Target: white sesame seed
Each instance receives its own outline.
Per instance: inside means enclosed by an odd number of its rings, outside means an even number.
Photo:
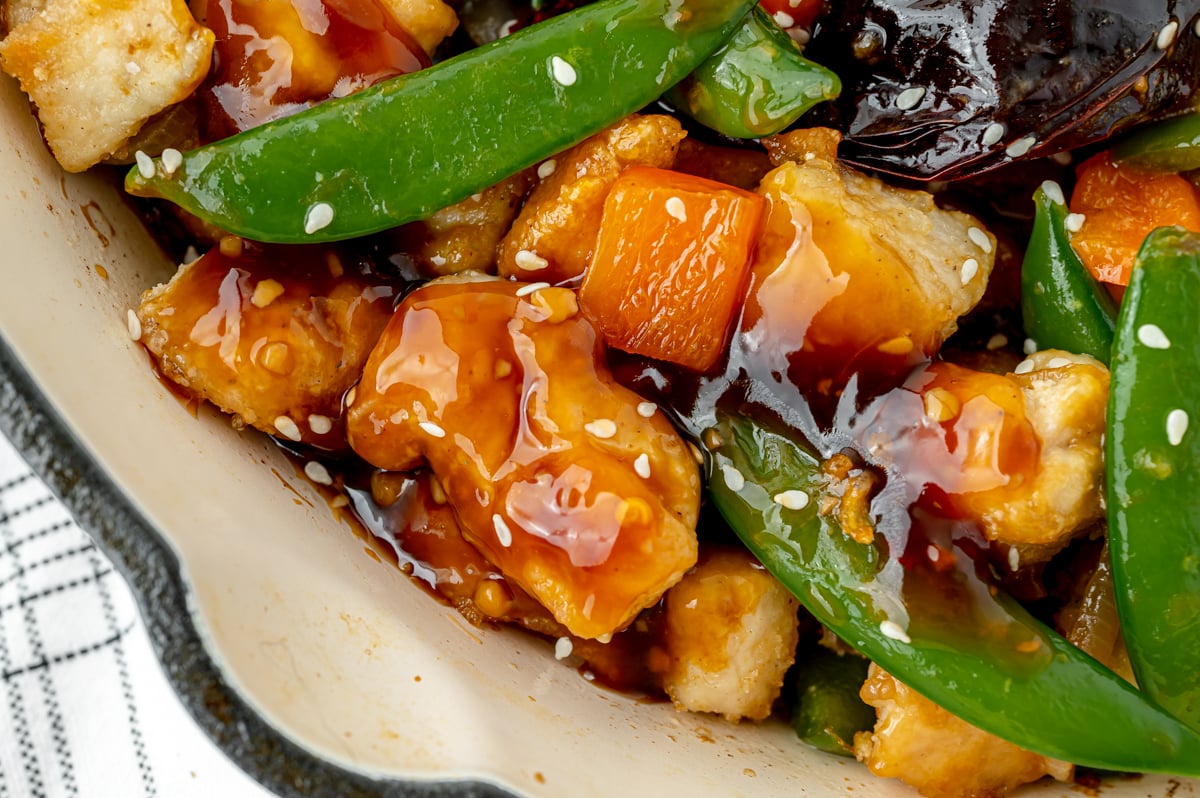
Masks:
[[[344,394],[344,404],[348,406],[354,403],[356,396],[357,386],[353,386]]]
[[[1013,142],[1006,147],[1005,154],[1011,158],[1018,158],[1023,156],[1033,149],[1037,142],[1035,136],[1026,136]]]
[[[125,63],[125,71],[130,75],[137,75],[141,73],[142,69],[140,65],[132,60]]]
[[[134,310],[130,309],[127,312],[127,326],[130,339],[135,342],[140,341],[143,332],[140,320]]]
[[[310,414],[308,417],[308,423],[311,431],[316,434],[321,435],[329,433],[332,429],[332,421],[328,416],[317,414]]]
[[[1171,348],[1171,343],[1169,339],[1160,327],[1154,324],[1143,324],[1137,330],[1136,334],[1139,341],[1147,347],[1154,349],[1165,350]]]
[[[156,171],[153,159],[142,150],[135,151],[135,159],[138,171],[143,179],[152,179],[155,175]]]
[[[898,94],[894,102],[895,106],[902,110],[910,110],[918,105],[923,98],[926,92],[924,87],[917,86],[906,89]]]
[[[998,333],[990,337],[986,344],[986,350],[993,351],[1005,347],[1008,343],[1008,339],[1006,335]]]
[[[1179,23],[1175,20],[1170,20],[1160,31],[1156,40],[1156,47],[1160,50],[1166,50],[1174,43],[1179,29]]]
[[[929,545],[926,552],[928,559],[932,562],[937,562],[940,558],[940,551],[935,545]]]
[[[1060,357],[1056,357],[1050,359],[1046,364],[1048,368],[1062,368],[1072,365],[1072,361],[1067,358]]]
[[[721,466],[722,475],[728,487],[735,492],[741,491],[745,485],[745,481],[744,477],[738,469],[727,463]]]
[[[500,27],[498,31],[498,38],[502,38],[511,34],[513,29],[519,21],[514,18],[505,21]]]
[[[647,480],[651,474],[651,469],[649,459],[647,453],[641,453],[635,460],[633,465],[635,473],[640,477]]]
[[[555,81],[563,86],[570,86],[575,84],[577,80],[577,75],[576,71],[572,65],[559,56],[556,55],[552,57],[550,64],[552,75]]]
[[[1180,409],[1173,409],[1168,414],[1166,420],[1166,429],[1168,441],[1172,446],[1178,446],[1182,441],[1187,431],[1189,423],[1189,417],[1187,411]]]
[[[1024,374],[1032,372],[1034,368],[1034,364],[1032,360],[1026,359],[1019,362],[1012,372],[1015,374]]]
[[[539,178],[544,180],[552,175],[556,171],[557,163],[555,159],[551,158],[544,161],[537,167],[537,174]]]
[[[183,157],[179,150],[172,148],[165,148],[161,154],[161,161],[165,174],[169,177],[174,175],[183,162]]]
[[[418,427],[426,433],[435,438],[444,438],[446,435],[446,431],[439,425],[430,421],[418,422]]]
[[[1009,548],[1008,553],[1008,563],[1011,571],[1015,572],[1019,570],[1020,564],[1020,551],[1014,546]]]
[[[1056,205],[1066,205],[1064,193],[1060,185],[1056,181],[1046,180],[1041,185],[1041,189],[1044,195]]]
[[[681,222],[686,222],[687,218],[686,207],[683,201],[679,197],[673,196],[666,200],[666,210],[669,215]]]
[[[982,144],[986,147],[992,146],[1001,141],[1006,133],[1006,128],[1002,123],[996,122],[992,122],[984,131],[982,135]]]
[[[331,476],[325,466],[318,462],[314,461],[309,461],[304,468],[304,472],[309,479],[315,483],[323,485],[332,485],[333,481]]]
[[[881,633],[885,636],[903,643],[908,644],[912,642],[911,639],[904,629],[894,622],[889,620],[885,620],[880,623],[879,628]]]
[[[786,29],[792,27],[796,24],[793,16],[785,11],[779,10],[773,16],[774,21],[782,28]]]
[[[563,660],[567,658],[572,654],[573,648],[573,644],[571,639],[567,637],[561,637],[556,640],[554,652],[556,660]]]
[[[539,256],[535,253],[529,250],[522,249],[517,252],[514,257],[514,261],[518,267],[526,271],[538,271],[547,268],[549,264],[547,260]]]
[[[961,284],[965,286],[971,282],[977,274],[979,269],[979,264],[977,260],[973,258],[968,258],[962,265],[962,270],[960,276]]]
[[[512,545],[512,532],[501,515],[497,513],[492,516],[493,525],[497,540],[502,547],[507,548]]]
[[[617,426],[614,421],[607,419],[598,419],[584,425],[585,431],[597,438],[604,439],[608,439],[614,437],[617,431]]]
[[[276,418],[273,423],[274,428],[285,438],[292,441],[301,441],[301,433],[299,428],[295,422],[290,417],[281,415]]]
[[[654,402],[644,401],[637,404],[637,411],[638,415],[644,418],[649,418],[653,416],[657,410],[657,406]]]
[[[1199,17],[1193,27],[1193,34],[1200,38],[1200,19]]]
[[[1037,352],[1039,348],[1037,342],[1031,338],[1026,338],[1023,343],[1022,348],[1024,354],[1031,355]]]
[[[1078,233],[1082,228],[1086,219],[1085,214],[1075,213],[1069,213],[1064,220],[1064,225],[1066,230],[1071,233]]]
[[[991,253],[993,247],[990,239],[985,231],[978,227],[971,226],[967,232],[968,238],[981,250],[986,254]]]
[[[328,226],[333,221],[334,213],[332,206],[328,203],[324,202],[318,202],[309,207],[306,213],[304,223],[304,233],[311,235]]]
[[[808,494],[803,491],[794,489],[790,489],[779,493],[773,496],[773,501],[786,509],[793,510],[799,510],[804,508],[809,504],[810,498]]]
[[[524,297],[546,288],[550,288],[550,283],[546,282],[534,282],[523,285],[514,292],[517,297]]]

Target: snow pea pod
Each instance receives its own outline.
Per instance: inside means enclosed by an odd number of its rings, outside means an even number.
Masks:
[[[1200,730],[1200,469],[1200,333],[1194,313],[1200,293],[1200,236],[1172,227],[1152,232],[1139,252],[1121,308],[1114,345],[1106,443],[1108,517],[1114,584],[1122,626],[1134,671],[1143,690],[1185,722]]]
[[[1116,160],[1139,168],[1173,172],[1191,171],[1200,167],[1200,113],[1191,113],[1147,125],[1137,130],[1119,142],[1113,149],[1113,155]]]
[[[755,421],[722,412],[708,441],[710,493],[717,507],[752,552],[824,625],[903,682],[973,724],[1041,754],[1097,768],[1200,776],[1200,736],[1139,693],[1136,689],[1033,618],[1009,598],[950,579],[939,582],[915,577],[896,557],[883,557],[875,546],[856,543],[843,533],[833,513],[821,512],[830,489],[818,458],[807,448]]]
[[[164,197],[223,230],[256,240],[285,243],[333,241],[371,233],[419,218],[464,198],[585,138],[659,97],[728,39],[753,4],[753,0],[602,0],[470,51],[425,70],[393,78],[368,89],[189,152],[178,166],[156,161],[152,176],[135,167],[126,177],[126,189],[137,195]]]
[[[840,81],[834,73],[804,58],[799,47],[761,7],[756,7],[729,41],[687,77],[668,92],[667,99],[697,121],[727,136],[738,138],[756,138],[776,133],[786,128],[816,104],[837,97],[840,91]]]
[[[1061,189],[1056,183],[1041,185],[1035,193],[1035,216],[1033,228],[1022,266],[1021,279],[1021,304],[1026,333],[1043,349],[1054,348],[1092,356],[1105,363],[1109,360],[1117,311],[1113,300],[1086,268],[1071,246],[1066,224],[1067,212]]]

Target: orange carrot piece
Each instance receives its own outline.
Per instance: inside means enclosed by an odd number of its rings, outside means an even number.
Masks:
[[[743,299],[752,254],[765,202],[759,195],[699,177],[650,167],[627,167],[607,195],[596,250],[579,293],[581,307],[600,330],[607,343],[614,348],[704,371],[715,366],[723,353],[734,319]]]
[[[1082,226],[1072,238],[1072,245],[1090,271],[1102,282],[1123,286],[1128,284],[1131,268],[1137,252],[1146,236],[1153,230],[1161,226],[1179,225],[1193,231],[1200,231],[1200,194],[1192,183],[1175,174],[1148,171],[1114,163],[1106,151],[1089,159],[1078,167],[1076,186],[1070,202],[1071,212],[1084,215]]]

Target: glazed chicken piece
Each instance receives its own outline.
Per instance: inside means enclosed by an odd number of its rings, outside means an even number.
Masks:
[[[605,198],[622,169],[631,164],[667,168],[674,161],[679,144],[686,134],[674,118],[658,115],[644,116],[632,115],[559,155],[540,164],[536,170],[541,180],[533,190],[511,229],[502,242],[498,262],[499,274],[521,280],[542,281],[558,284],[580,276],[591,260],[600,226]]]
[[[233,416],[235,426],[248,425],[288,440],[336,448],[344,447],[340,427],[342,395],[359,377],[364,362],[390,317],[395,290],[375,275],[367,264],[339,257],[334,249],[300,248],[251,249],[247,246],[239,255],[229,256],[216,247],[197,261],[180,267],[173,279],[146,292],[136,313],[142,328],[141,340],[156,360],[163,375]]]
[[[940,361],[915,373],[904,386],[884,396],[865,414],[856,434],[878,461],[891,464],[920,483],[937,486],[959,513],[978,521],[987,539],[1012,550],[1007,555],[1014,571],[1022,564],[1043,562],[1102,517],[1103,437],[1108,389],[1108,371],[1093,358],[1056,351],[1037,353],[1018,366],[1015,374],[1000,375],[974,371]]]
[[[439,210],[427,218],[400,228],[398,235],[403,250],[412,253],[432,276],[444,276],[470,270],[494,273],[500,242],[511,226],[524,198],[537,179],[535,169],[527,169],[517,173],[463,201]]]
[[[671,662],[663,677],[663,687],[679,710],[716,713],[735,721],[744,718],[760,721],[768,716],[782,686],[784,675],[793,662],[798,641],[798,601],[745,550],[738,548],[708,548],[695,568],[667,593],[663,641]]]
[[[23,19],[0,44],[0,67],[18,79],[35,106],[47,143],[64,170],[81,172],[121,149],[149,118],[190,95],[208,73],[214,38],[212,32],[196,24],[184,0],[49,0],[36,14],[20,13]]]
[[[455,30],[458,24],[458,19],[453,9],[446,3],[441,0],[381,0],[382,4],[409,35],[418,42],[427,54],[432,55],[439,44]]]
[[[797,386],[834,397],[854,373],[885,381],[935,354],[943,341],[956,329],[958,318],[981,300],[993,265],[995,240],[971,215],[939,209],[929,193],[895,188],[836,163],[837,133],[813,128],[767,139],[768,150],[779,165],[765,177],[758,189],[769,201],[742,328],[751,345],[761,345],[754,356],[769,369],[787,373]]]
[[[347,431],[351,447],[369,463],[385,469],[406,470],[428,463],[442,484],[466,535],[504,575],[543,603],[558,621],[577,637],[603,639],[626,626],[640,610],[651,605],[696,562],[696,530],[700,485],[698,468],[687,447],[661,412],[618,384],[602,362],[596,331],[578,312],[574,293],[565,288],[541,288],[488,278],[459,276],[432,282],[406,296],[372,354],[348,404]]]
[[[989,798],[1003,795],[1018,787],[1049,775],[1061,781],[1069,780],[1073,773],[1072,765],[1030,752],[970,725],[904,685],[873,663],[861,692],[862,699],[877,710],[877,720],[874,732],[859,732],[855,738],[855,755],[877,776],[901,779],[930,798]]]

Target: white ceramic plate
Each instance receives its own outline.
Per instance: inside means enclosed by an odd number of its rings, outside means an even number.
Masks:
[[[909,795],[897,782],[874,780],[856,762],[808,750],[781,724],[738,726],[600,690],[554,659],[550,644],[519,632],[474,629],[395,570],[367,555],[366,546],[263,436],[233,432],[227,420],[205,409],[196,418],[159,384],[144,352],[128,338],[125,318],[140,292],[173,272],[112,185],[94,176],[64,176],[44,149],[24,98],[10,80],[2,79],[0,94],[0,424],[126,573],[139,598],[153,641],[174,686],[200,725],[249,773],[280,794],[469,796],[513,793],[532,796],[686,795],[690,796]],[[1107,795],[1188,797],[1200,794],[1195,782],[1148,777],[1114,784]],[[1047,784],[1038,795],[1066,795],[1070,787]]]

